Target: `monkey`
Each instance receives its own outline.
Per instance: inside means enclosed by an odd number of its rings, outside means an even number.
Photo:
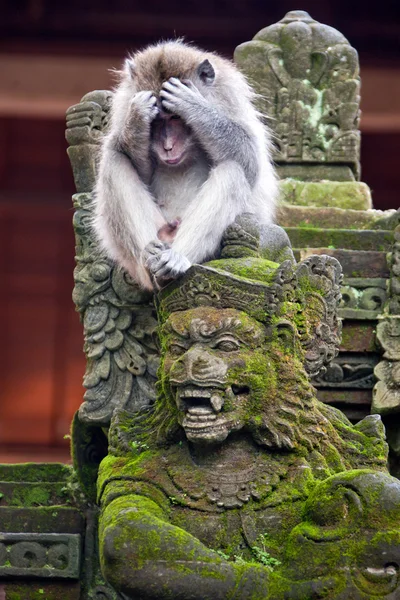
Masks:
[[[271,137],[254,105],[255,95],[247,81],[232,62],[214,53],[206,52],[179,39],[152,45],[126,58],[112,102],[109,129],[103,140],[94,203],[94,228],[101,245],[108,256],[125,269],[142,288],[150,290],[181,275],[194,263],[204,262],[217,256],[224,230],[242,213],[251,213],[261,225],[273,222],[277,182],[271,159]]]

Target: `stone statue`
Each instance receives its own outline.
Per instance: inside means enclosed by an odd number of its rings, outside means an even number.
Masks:
[[[341,412],[317,401],[310,377],[322,372],[337,353],[341,328],[337,316],[341,271],[338,261],[326,256],[313,256],[296,265],[289,259],[280,264],[259,256],[231,230],[222,259],[191,267],[184,277],[162,291],[157,299],[161,353],[157,399],[154,406],[135,413],[124,410],[115,410],[109,433],[109,454],[101,463],[98,482],[98,501],[100,505],[100,558],[105,579],[125,598],[196,600],[216,599],[264,600],[320,598],[337,599],[397,598],[399,593],[400,537],[400,483],[386,473],[387,446],[380,416],[372,415],[353,426]]]
[[[244,70],[249,67],[253,86],[262,96],[261,107],[277,136],[276,160],[281,167],[281,173],[284,178],[286,173],[296,173],[294,168],[301,163],[308,166],[314,165],[314,170],[326,175],[328,165],[335,177],[320,176],[319,179],[351,180],[359,177],[359,157],[360,135],[358,129],[359,122],[360,84],[358,59],[357,52],[340,32],[313,19],[304,11],[291,11],[279,22],[260,31],[252,41],[240,45],[235,52],[235,59]]]
[[[305,11],[296,10],[288,12],[282,20],[259,31],[251,41],[240,44],[234,52],[235,63],[247,77],[259,96],[258,107],[274,134],[275,148],[274,158],[281,181],[281,199],[289,204],[326,207],[327,206],[357,209],[370,209],[372,205],[370,190],[366,184],[360,181],[360,135],[359,128],[360,108],[360,82],[358,56],[356,51],[342,34],[330,26],[317,22]]]

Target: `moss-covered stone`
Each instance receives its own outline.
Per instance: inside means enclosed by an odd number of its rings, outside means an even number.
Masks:
[[[277,206],[276,221],[281,227],[305,227],[333,229],[380,230],[390,230],[396,227],[400,218],[400,211],[392,210],[383,211],[379,210],[359,210],[330,207],[299,206],[283,204]]]
[[[321,181],[313,182],[301,181],[293,179],[283,179],[280,183],[280,202],[296,206],[319,207],[331,207],[364,211],[372,208],[372,203],[370,191],[367,185],[364,183],[352,181],[341,182],[335,181]]]
[[[387,231],[365,230],[326,229],[306,227],[287,227],[285,229],[294,248],[331,248],[350,249],[362,251],[376,251],[385,252],[389,251],[393,243],[393,231]]]

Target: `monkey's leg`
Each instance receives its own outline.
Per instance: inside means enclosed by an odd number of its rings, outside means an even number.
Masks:
[[[165,220],[143,182],[127,156],[106,146],[100,168],[95,197],[95,209],[94,226],[101,244],[109,256],[125,267],[134,279],[142,286],[151,289],[149,277],[143,263],[143,250],[152,240],[156,239],[158,230],[165,225]]]
[[[223,233],[241,212],[246,212],[251,194],[250,186],[242,168],[235,161],[226,161],[213,168],[208,179],[186,210],[172,246],[173,250],[187,257],[191,263],[200,263],[209,258],[213,257],[219,249]]]

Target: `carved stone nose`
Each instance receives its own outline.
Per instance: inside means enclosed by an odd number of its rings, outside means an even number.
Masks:
[[[190,378],[197,380],[222,380],[225,376],[227,371],[227,367],[222,359],[214,356],[203,349],[194,347],[186,353],[185,359],[187,374]]]

